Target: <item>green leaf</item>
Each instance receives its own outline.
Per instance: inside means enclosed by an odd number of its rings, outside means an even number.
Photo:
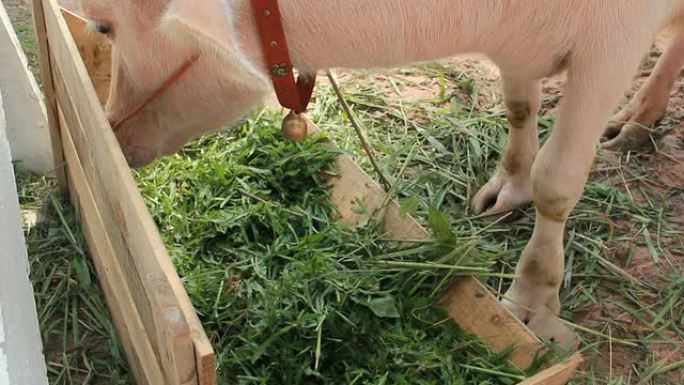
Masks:
[[[428,222],[430,227],[434,234],[436,239],[441,242],[451,242],[456,239],[455,234],[451,231],[448,220],[446,215],[435,208],[431,207],[428,214]]]
[[[648,249],[651,255],[653,260],[656,264],[659,263],[659,256],[657,251],[653,243],[649,230],[646,228],[644,228],[643,233]]]
[[[401,201],[400,209],[400,215],[402,219],[406,219],[410,215],[414,215],[417,211],[420,201],[416,196],[411,196]]]
[[[400,315],[396,306],[394,297],[390,295],[387,296],[373,299],[369,301],[368,306],[374,314],[380,317],[389,318],[399,318]]]

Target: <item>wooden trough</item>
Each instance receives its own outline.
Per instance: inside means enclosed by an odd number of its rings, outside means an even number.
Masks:
[[[89,31],[85,20],[60,8],[56,0],[34,0],[34,16],[39,44],[44,88],[54,151],[60,181],[77,209],[100,282],[134,377],[139,385],[216,385],[215,354],[163,243],[158,230],[146,206],[104,113],[102,105],[106,99],[110,80],[110,50],[106,39]],[[474,278],[456,280],[443,302],[450,315],[466,330],[492,345],[494,351],[500,351],[513,343],[516,347],[511,356],[512,364],[525,369],[545,347],[528,329],[500,304],[490,290]],[[367,218],[368,214],[358,214],[354,206],[360,202],[371,212],[386,202],[386,192],[347,157],[339,156],[338,161],[341,173],[331,184],[333,201],[339,206],[345,224],[353,225]],[[391,201],[384,211],[385,230],[394,239],[423,239],[430,235],[412,218],[401,219],[397,203]],[[525,385],[561,385],[567,382],[582,359],[577,353],[566,361],[554,365],[521,383]]]

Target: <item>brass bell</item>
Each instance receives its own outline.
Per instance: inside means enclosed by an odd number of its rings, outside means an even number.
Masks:
[[[308,119],[305,114],[298,114],[291,110],[290,112],[284,119],[282,125],[282,132],[284,137],[289,141],[298,142],[304,140],[309,135],[310,129],[310,124]]]

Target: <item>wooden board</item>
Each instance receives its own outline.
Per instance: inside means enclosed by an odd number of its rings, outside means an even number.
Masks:
[[[379,208],[385,203],[387,195],[380,185],[369,176],[347,156],[339,156],[336,161],[340,176],[329,179],[332,188],[331,195],[331,201],[338,207],[341,216],[340,220],[349,226],[353,226],[366,220]],[[430,237],[429,233],[410,217],[406,219],[401,218],[399,205],[391,200],[385,208],[386,212],[382,216],[384,229],[389,237],[404,240],[422,240]]]
[[[51,69],[51,64],[49,54],[49,45],[45,19],[45,8],[42,0],[33,0],[33,17],[34,29],[38,46],[39,46],[38,53],[40,64],[47,116],[56,175],[61,193],[66,194],[68,188],[66,178],[60,133],[59,120],[57,116],[57,106]]]
[[[79,162],[103,227],[112,252],[103,252],[96,236],[89,237],[89,248],[106,260],[104,269],[119,266],[124,285],[103,280],[103,286],[108,285],[106,290],[118,293],[119,298],[130,298],[144,330],[143,341],[133,340],[126,352],[142,362],[141,352],[146,350],[137,345],[148,343],[161,370],[164,384],[188,385],[193,384],[216,384],[214,353],[159,235],[158,231],[146,207],[104,114],[102,107],[76,45],[59,7],[54,0],[41,0],[44,11],[50,72],[54,82],[56,99],[63,113],[63,120],[69,127],[68,135]],[[81,216],[85,228],[97,227],[98,217],[92,215],[92,210],[83,210]],[[139,383],[146,383],[145,371],[138,370],[134,372]],[[82,187],[79,192],[72,194],[81,205],[88,200],[79,195],[85,191]],[[122,325],[127,328],[129,319],[122,319],[118,329],[122,334]],[[71,183],[74,187],[76,174],[70,172]],[[87,55],[86,45],[81,45],[81,52]],[[101,54],[105,59],[99,63],[107,63],[107,54]]]
[[[110,43],[105,37],[90,30],[87,21],[80,16],[63,8],[62,13],[76,43],[80,54],[99,99],[100,103],[104,106],[108,97],[111,80],[111,60],[112,56]],[[188,301],[180,301],[181,309],[189,322],[191,335],[193,339],[200,385],[212,385],[216,383],[215,362],[215,356],[212,346],[207,338],[195,311]],[[172,281],[173,290],[178,293],[185,293],[184,288],[176,282]]]
[[[475,278],[457,278],[439,302],[454,320],[465,330],[491,345],[494,352],[502,351],[511,345],[515,346],[510,358],[512,364],[523,369],[528,368],[536,357],[546,349],[543,343],[516,317],[496,299],[491,290]],[[427,230],[409,216],[403,219],[400,215],[400,205],[394,200],[388,200],[387,194],[380,185],[376,182],[347,156],[341,155],[336,160],[339,170],[338,175],[329,179],[332,190],[331,199],[340,210],[341,219],[345,224],[353,226],[368,220],[377,210],[381,210],[380,217],[387,236],[397,240],[418,240],[430,237]],[[582,359],[581,355],[575,354],[570,360],[555,365],[524,381],[519,385],[563,385],[570,379]]]
[[[164,382],[160,366],[156,358],[121,267],[117,262],[116,251],[109,238],[103,221],[89,185],[75,146],[63,114],[60,109],[59,115],[62,132],[62,140],[72,203],[82,218],[82,228],[87,241],[90,246],[90,252],[95,265],[105,298],[118,334],[124,347],[131,372],[139,385],[149,385],[160,384]]]
[[[441,304],[455,321],[465,329],[493,346],[493,351],[498,352],[506,349],[511,345],[516,346],[509,359],[516,367],[524,369],[529,367],[537,356],[545,351],[545,347],[539,340],[519,319],[509,312],[485,286],[474,278],[455,279],[452,286],[441,300]]]
[[[578,353],[577,353],[565,361],[555,365],[533,376],[518,384],[519,385],[565,385],[572,377],[574,372],[583,361],[582,356]]]

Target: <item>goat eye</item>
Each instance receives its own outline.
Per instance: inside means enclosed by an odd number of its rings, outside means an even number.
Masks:
[[[112,30],[112,28],[110,24],[102,23],[98,23],[95,25],[95,29],[99,32],[103,34],[110,34]]]

